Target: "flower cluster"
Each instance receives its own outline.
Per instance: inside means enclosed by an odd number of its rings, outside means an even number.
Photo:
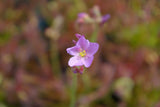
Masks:
[[[92,14],[94,15],[91,16],[88,14],[84,12],[83,13],[79,13],[78,15],[77,22],[78,24],[85,23],[97,23],[101,25],[102,25],[111,17],[109,16],[111,15],[107,14],[103,16],[101,15],[100,10],[98,6],[94,6],[92,10]]]
[[[84,39],[86,38],[82,35],[78,34],[76,34],[76,36],[78,39],[78,40],[76,43],[74,40],[75,46],[71,47],[72,48],[67,48],[67,53],[68,53],[73,56],[69,59],[68,64],[70,67],[83,66],[83,64],[86,68],[90,67],[94,58],[94,54],[98,51],[99,45],[98,43],[93,43],[88,41],[90,40]]]

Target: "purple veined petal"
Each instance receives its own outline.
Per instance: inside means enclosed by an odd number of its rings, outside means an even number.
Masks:
[[[86,51],[87,55],[90,55],[88,56],[93,55],[98,51],[99,47],[99,44],[97,43],[90,43],[89,46]]]
[[[87,49],[89,45],[89,41],[86,39],[84,39],[86,38],[82,36],[79,40],[78,40],[76,45],[81,47],[82,50],[86,50]]]
[[[79,38],[84,37],[84,35],[79,34],[75,34],[78,39],[81,39]]]
[[[69,55],[74,55],[74,56],[79,54],[80,47],[76,45],[76,46],[69,48],[66,49],[67,53],[71,54]]]
[[[79,56],[76,56],[72,57],[69,59],[68,64],[70,67],[78,66],[82,66],[83,64],[80,57]]]
[[[94,58],[94,56],[87,56],[83,58],[82,59],[83,64],[86,68],[90,67]]]
[[[110,14],[107,14],[102,17],[101,24],[103,24],[110,18]]]

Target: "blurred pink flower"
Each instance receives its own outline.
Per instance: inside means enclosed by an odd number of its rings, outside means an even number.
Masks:
[[[77,23],[80,23],[78,24],[83,23],[90,21],[91,20],[88,14],[83,12],[78,14]]]
[[[78,18],[83,18],[87,16],[88,16],[88,14],[83,12],[78,14]]]
[[[76,22],[79,24],[92,23],[92,24],[95,23],[102,25],[101,26],[105,24],[107,20],[111,17],[110,14],[105,14],[107,15],[102,16],[100,11],[99,6],[95,6],[93,7],[91,13],[92,11],[92,15],[90,15],[87,13],[83,12],[78,14],[78,17]]]
[[[71,67],[77,66],[81,66],[83,65],[88,68],[92,63],[94,56],[94,54],[98,51],[99,45],[98,43],[93,43],[88,41],[90,40],[85,39],[85,37],[79,34],[76,34],[76,35],[78,39],[78,40],[75,45],[76,46],[70,47],[72,48],[67,48],[67,53],[68,53],[74,57],[71,57],[69,61],[68,60],[68,65]]]

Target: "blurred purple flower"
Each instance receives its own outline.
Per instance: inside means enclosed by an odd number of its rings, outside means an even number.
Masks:
[[[101,26],[105,24],[108,19],[110,18],[110,14],[105,14],[107,15],[102,16],[100,12],[99,6],[94,6],[91,12],[92,14],[93,15],[89,15],[88,13],[83,12],[78,14],[78,17],[76,21],[77,24],[87,24],[88,23],[93,24],[97,23],[95,24],[100,24]]]
[[[78,16],[78,18],[83,18],[87,16],[88,16],[88,14],[83,12],[84,13],[79,13]]]
[[[93,43],[88,41],[90,40],[85,39],[85,37],[79,34],[76,34],[76,35],[78,39],[78,40],[75,45],[76,46],[70,47],[72,48],[67,48],[67,53],[68,53],[74,57],[71,57],[68,63],[68,64],[70,67],[81,66],[83,65],[88,68],[92,63],[94,56],[94,54],[98,51],[99,45],[98,43]]]
[[[83,12],[78,14],[77,23],[79,23],[79,24],[87,22],[91,20],[88,14]]]
[[[107,15],[102,16],[101,22],[102,26],[110,17],[110,14],[105,14]]]

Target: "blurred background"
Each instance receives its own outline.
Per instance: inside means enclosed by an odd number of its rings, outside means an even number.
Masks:
[[[78,13],[82,12],[91,13],[93,7],[98,6],[102,15],[110,14],[111,18],[103,26],[99,26],[99,30],[97,34],[97,42],[99,43],[100,47],[90,68],[85,70],[83,74],[78,74],[78,79],[76,101],[76,107],[160,107],[160,27],[160,0],[0,0],[0,107],[68,107],[70,102],[70,90],[72,83],[72,73],[68,65],[68,61],[71,56],[66,53],[66,48],[73,46],[72,39],[77,40],[75,36],[76,33],[84,34],[89,39],[92,35],[94,29],[91,25],[85,24],[80,25],[76,23]]]

